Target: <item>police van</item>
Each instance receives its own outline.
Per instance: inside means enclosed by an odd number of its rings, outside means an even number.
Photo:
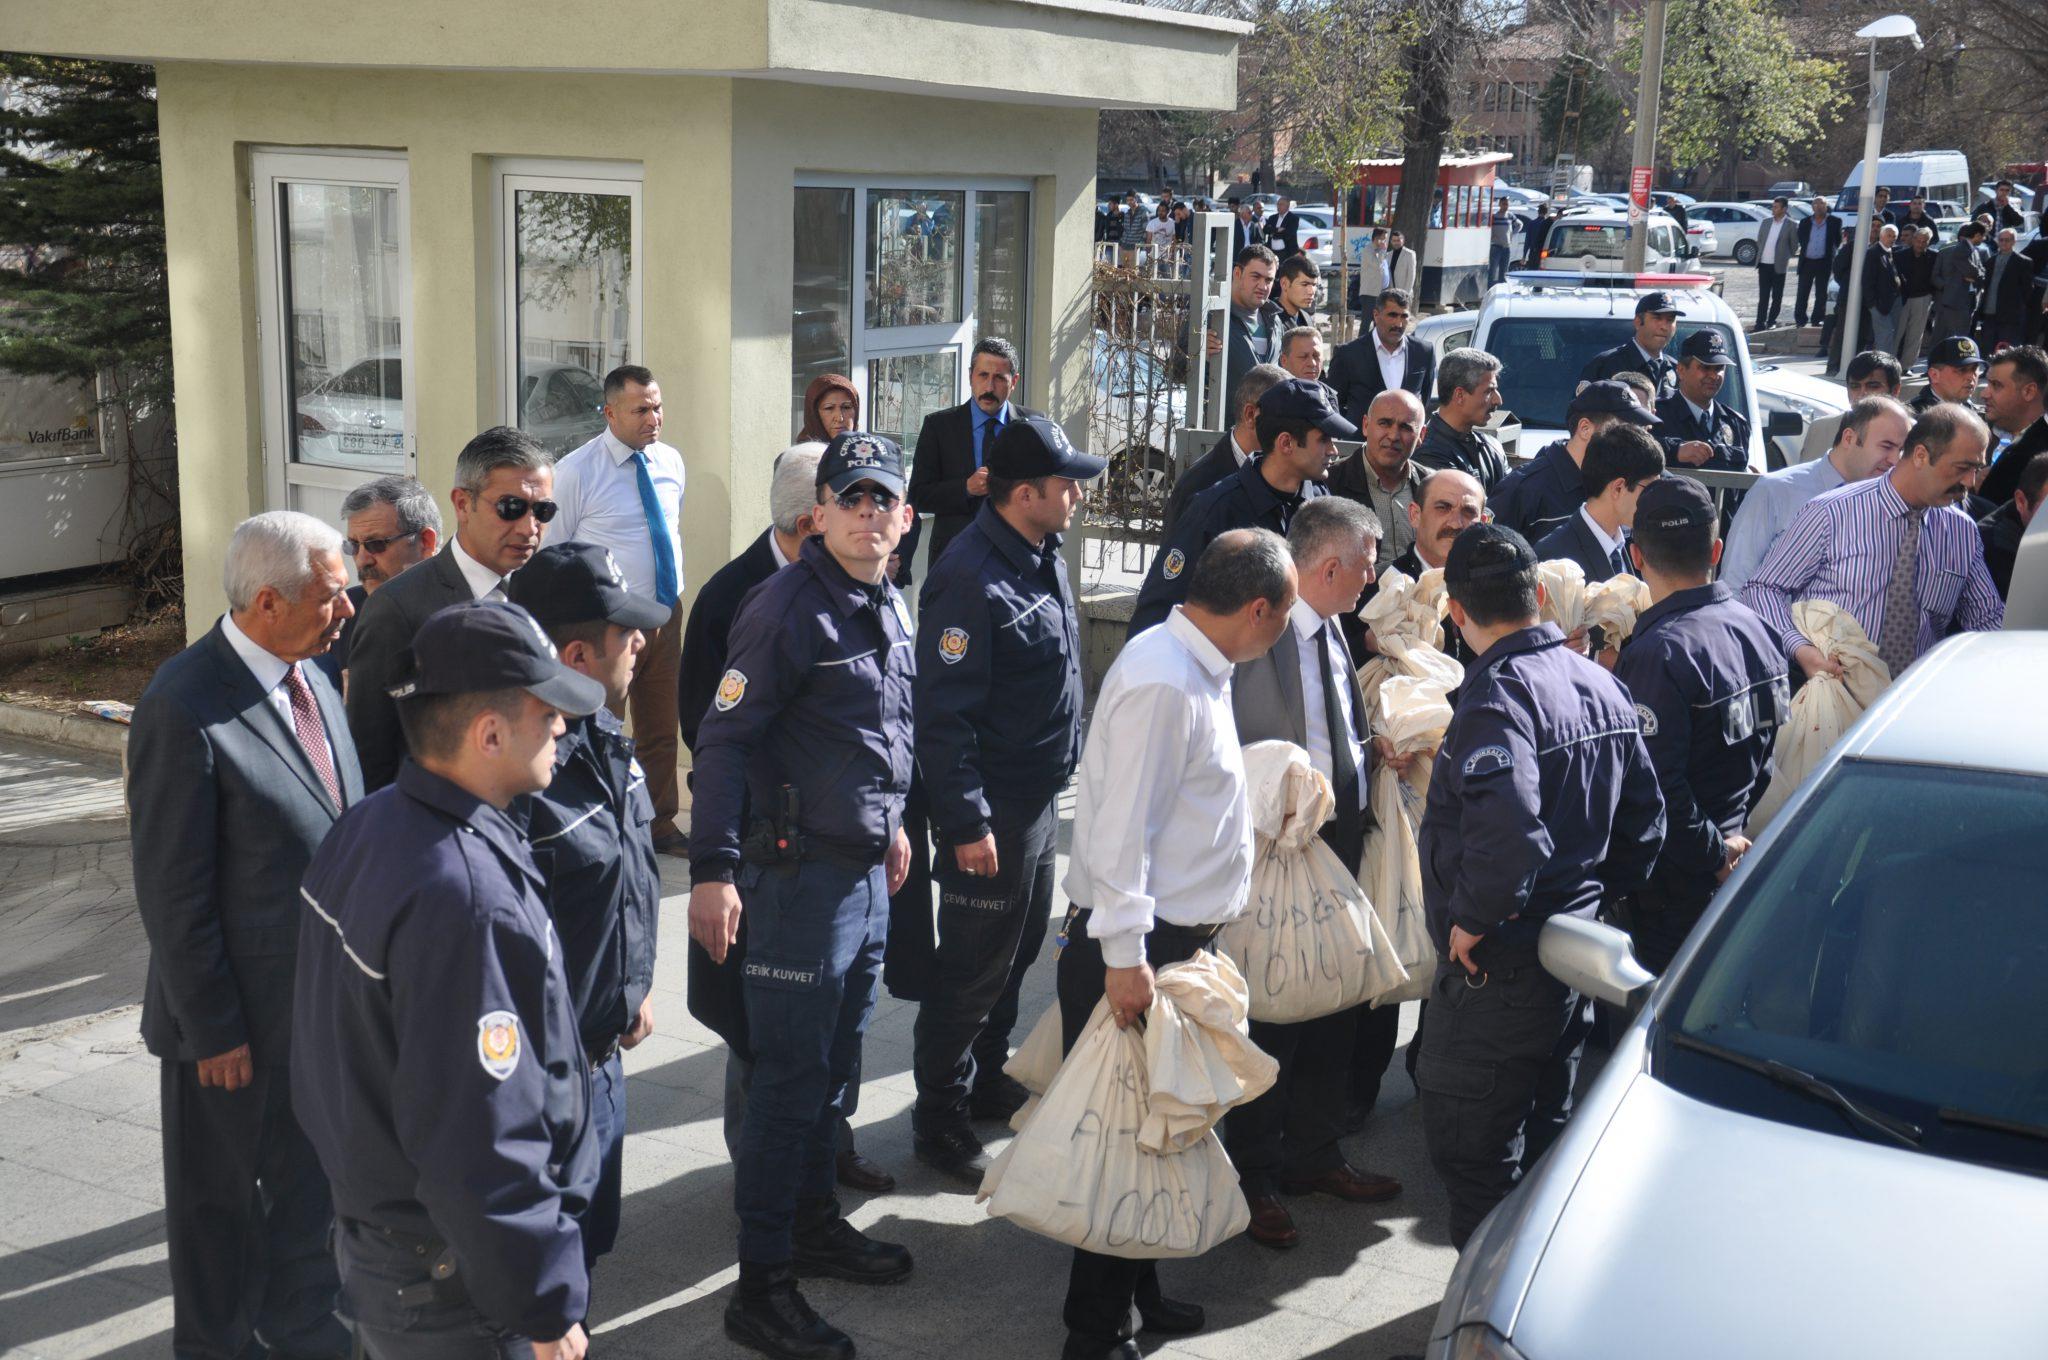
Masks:
[[[1875,186],[1889,190],[1890,204],[1902,211],[1908,199],[1919,195],[1930,200],[1961,202],[1965,212],[1974,201],[1967,158],[1955,150],[1924,150],[1886,154],[1878,159]],[[1860,159],[1848,173],[1833,210],[1852,228],[1858,216],[1864,163]]]

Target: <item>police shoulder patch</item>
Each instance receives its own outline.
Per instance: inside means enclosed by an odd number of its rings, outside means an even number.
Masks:
[[[948,627],[941,633],[938,649],[941,660],[948,664],[956,664],[966,657],[969,647],[969,635],[965,630],[957,627]]]
[[[1638,718],[1641,735],[1647,738],[1658,736],[1659,724],[1655,711],[1645,704],[1638,702],[1635,707]]]
[[[1163,568],[1164,577],[1169,580],[1178,578],[1185,566],[1185,556],[1181,549],[1176,548],[1169,551],[1166,556]]]
[[[1467,758],[1463,766],[1463,774],[1468,777],[1508,770],[1513,767],[1512,755],[1504,746],[1490,745],[1480,749]]]
[[[743,699],[748,683],[747,677],[739,670],[735,668],[727,671],[722,678],[715,695],[714,706],[718,711],[727,711],[733,708]]]
[[[516,1070],[520,1058],[521,1042],[517,1017],[511,1011],[497,1010],[484,1014],[478,1022],[478,1056],[484,1071],[495,1080],[504,1081]]]

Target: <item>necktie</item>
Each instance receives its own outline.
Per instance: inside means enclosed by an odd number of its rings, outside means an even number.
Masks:
[[[313,696],[298,666],[294,664],[287,669],[286,680],[290,707],[297,741],[318,775],[337,811],[342,809],[342,799],[337,776],[330,755],[325,730]]]
[[[1609,552],[1609,562],[1615,576],[1630,574],[1629,564],[1625,552],[1625,546],[1620,543]]]
[[[674,606],[678,597],[678,575],[674,543],[654,486],[649,463],[644,450],[636,450],[633,455],[639,494],[647,523],[655,559],[655,591],[657,602],[665,606]]]
[[[983,416],[978,419],[976,444],[974,453],[976,470],[985,465],[988,449],[1000,427],[995,416]]]
[[[1917,654],[1920,622],[1915,579],[1925,508],[1915,508],[1904,517],[1901,539],[1884,595],[1884,612],[1879,632],[1879,654],[1895,680],[1906,668]]]
[[[1326,731],[1330,742],[1336,810],[1331,843],[1352,873],[1357,871],[1363,846],[1363,829],[1359,793],[1359,772],[1350,747],[1354,733],[1344,717],[1338,687],[1349,683],[1351,673],[1342,640],[1331,637],[1336,625],[1327,622],[1317,633],[1322,672]]]

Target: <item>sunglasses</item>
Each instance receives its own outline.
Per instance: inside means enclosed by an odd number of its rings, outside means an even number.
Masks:
[[[834,501],[844,511],[858,511],[865,501],[871,501],[877,511],[885,514],[893,511],[901,502],[901,498],[895,493],[886,490],[866,488],[853,488],[835,494]]]
[[[558,503],[552,500],[532,500],[514,495],[504,495],[491,504],[499,518],[507,523],[522,519],[530,512],[538,523],[547,524],[554,518],[558,510]]]
[[[373,556],[380,556],[391,546],[396,543],[417,538],[421,531],[416,530],[389,537],[354,539],[343,539],[344,554],[352,558],[366,551]]]

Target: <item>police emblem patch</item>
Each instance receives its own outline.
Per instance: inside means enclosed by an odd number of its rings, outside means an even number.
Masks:
[[[1637,703],[1635,707],[1638,718],[1641,735],[1646,738],[1655,737],[1660,729],[1656,713],[1645,704]]]
[[[1468,777],[1512,769],[1512,756],[1506,748],[1498,745],[1492,745],[1483,748],[1468,757],[1463,767],[1463,774]]]
[[[1176,579],[1181,573],[1185,565],[1185,557],[1181,549],[1176,548],[1169,551],[1164,562],[1163,573],[1165,578],[1169,580]]]
[[[486,1073],[498,1081],[503,1081],[515,1071],[519,1061],[521,1045],[517,1018],[512,1012],[500,1010],[486,1013],[478,1022],[478,1053],[481,1065]]]
[[[947,664],[957,664],[967,655],[969,644],[969,636],[965,630],[955,627],[949,627],[942,632],[939,642],[939,653],[941,660]]]
[[[743,699],[748,683],[747,677],[737,669],[729,669],[722,678],[715,695],[714,706],[719,711],[727,711],[733,708]]]

